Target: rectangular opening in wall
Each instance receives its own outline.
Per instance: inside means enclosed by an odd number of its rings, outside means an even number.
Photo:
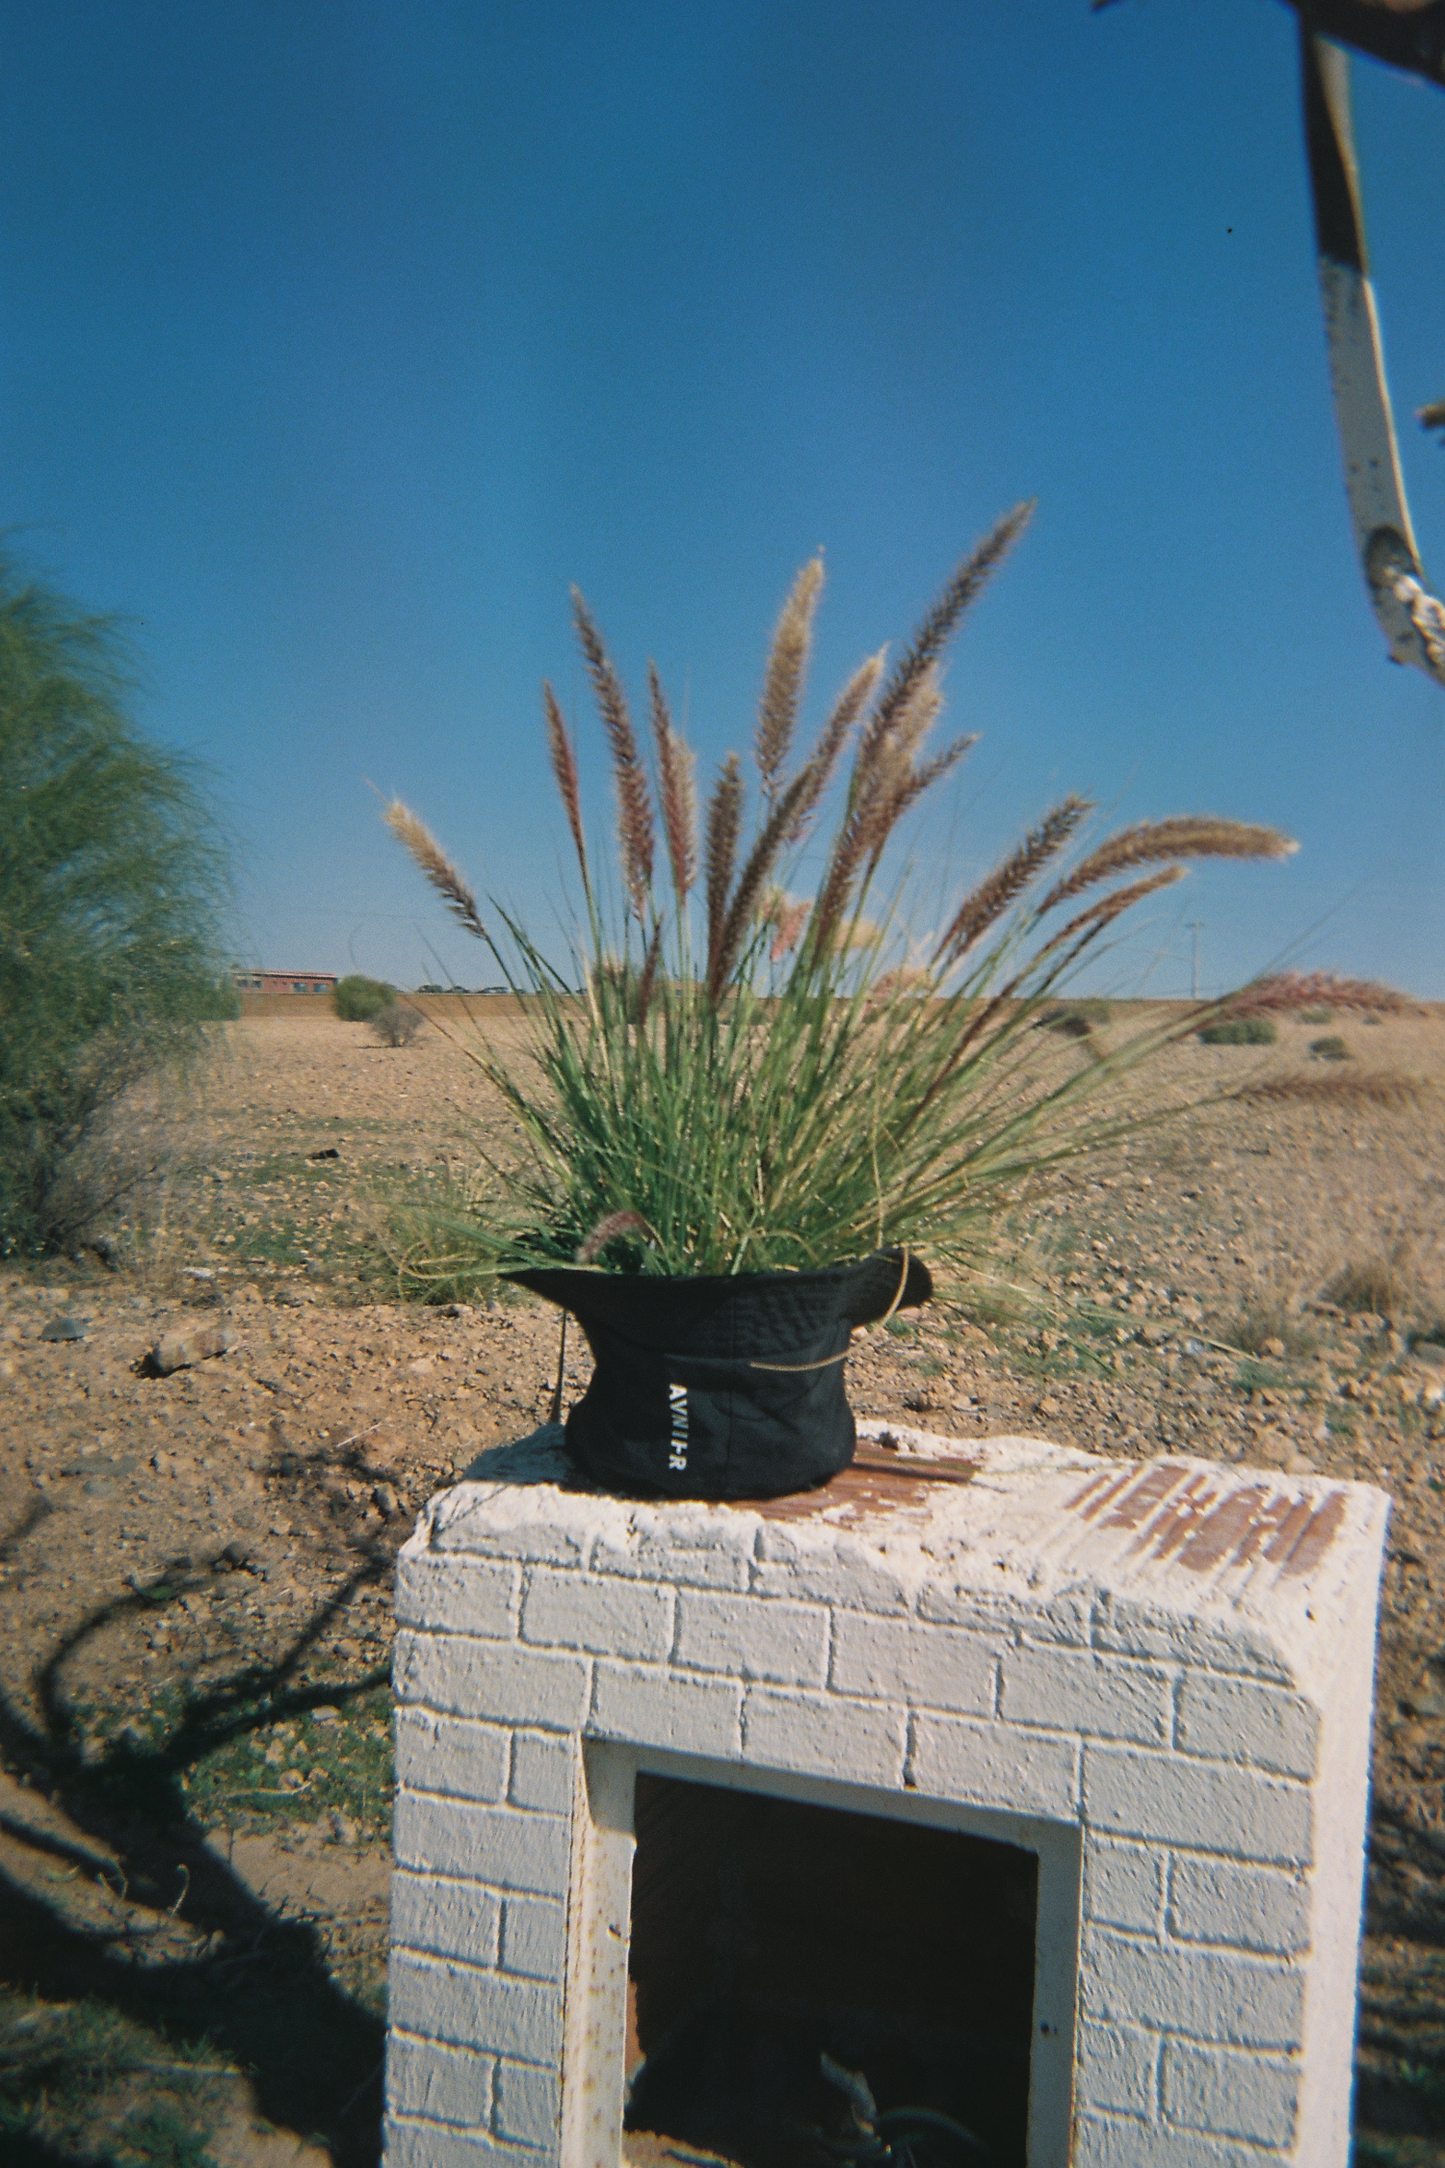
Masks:
[[[964,1833],[776,1797],[639,1774],[635,1794],[624,2158],[638,2168],[710,2154],[746,2168],[815,2168],[868,2158],[839,2072],[862,2076],[873,2098],[895,2161],[904,2147],[917,2168],[1025,2168],[1039,1863],[1033,1852]],[[964,2141],[955,2125],[989,2147],[987,2156]]]

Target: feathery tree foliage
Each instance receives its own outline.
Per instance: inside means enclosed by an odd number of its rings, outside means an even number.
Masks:
[[[131,684],[126,646],[116,625],[23,578],[11,561],[0,557],[0,1255],[39,1254],[69,1241],[126,1186],[124,1158],[106,1150],[106,1124],[136,1084],[182,1067],[200,1045],[202,1021],[226,1010],[220,975],[219,926],[226,890],[224,850],[187,763],[141,737],[126,711]]]

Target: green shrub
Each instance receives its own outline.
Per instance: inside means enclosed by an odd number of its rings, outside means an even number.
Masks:
[[[209,987],[198,991],[196,1013],[198,1018],[207,1021],[235,1021],[241,1016],[242,1006],[239,992],[231,975],[225,972]]]
[[[334,990],[333,1000],[337,1015],[344,1021],[368,1021],[396,1003],[396,991],[391,985],[354,973],[341,979]]]
[[[1211,1045],[1268,1045],[1276,1043],[1278,1034],[1276,1025],[1267,1018],[1254,1017],[1225,1020],[1202,1027],[1197,1035],[1203,1043]]]
[[[1338,1061],[1352,1059],[1351,1052],[1342,1036],[1335,1034],[1330,1034],[1309,1041],[1309,1051],[1319,1058],[1330,1061]]]
[[[127,655],[115,626],[28,582],[0,558],[0,1017],[0,1255],[39,1254],[72,1240],[134,1177],[113,1141],[114,1122],[134,1086],[180,1070],[203,1042],[201,1025],[219,1006],[219,920],[226,893],[223,850],[186,761],[142,739],[126,713]]]

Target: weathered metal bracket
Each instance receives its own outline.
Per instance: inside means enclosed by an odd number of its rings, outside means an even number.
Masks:
[[[1344,52],[1318,35],[1301,19],[1301,70],[1305,128],[1316,227],[1320,281],[1332,384],[1348,494],[1366,585],[1394,661],[1415,665],[1445,688],[1445,608],[1428,587],[1419,559],[1404,488],[1367,253],[1350,111],[1348,61]]]

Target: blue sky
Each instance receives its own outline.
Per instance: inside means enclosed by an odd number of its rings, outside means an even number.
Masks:
[[[1445,694],[1387,660],[1356,569],[1328,393],[1299,123],[1293,14],[1277,0],[1130,0],[1096,17],[1083,0],[728,0],[491,0],[312,0],[197,8],[177,0],[55,0],[10,13],[0,97],[0,519],[13,553],[84,602],[129,616],[144,665],[142,725],[203,759],[239,852],[235,950],[256,963],[484,982],[492,967],[444,918],[383,830],[367,780],[412,802],[476,879],[546,929],[567,873],[539,715],[544,674],[576,720],[593,827],[610,823],[610,785],[569,630],[568,583],[583,587],[638,701],[654,655],[708,775],[727,747],[747,745],[768,634],[796,566],[821,544],[829,567],[814,664],[814,714],[865,652],[904,635],[963,550],[1019,497],[1039,497],[1034,527],[962,633],[948,673],[951,725],[984,732],[953,792],[913,833],[925,901],[981,873],[1065,789],[1086,789],[1117,819],[1209,810],[1279,824],[1302,843],[1286,866],[1201,870],[1100,967],[1109,984],[1187,991],[1191,920],[1210,988],[1287,958],[1445,996]],[[1445,97],[1365,60],[1354,63],[1356,122],[1377,285],[1412,503],[1426,569],[1445,581],[1445,452],[1410,417],[1445,392]]]

